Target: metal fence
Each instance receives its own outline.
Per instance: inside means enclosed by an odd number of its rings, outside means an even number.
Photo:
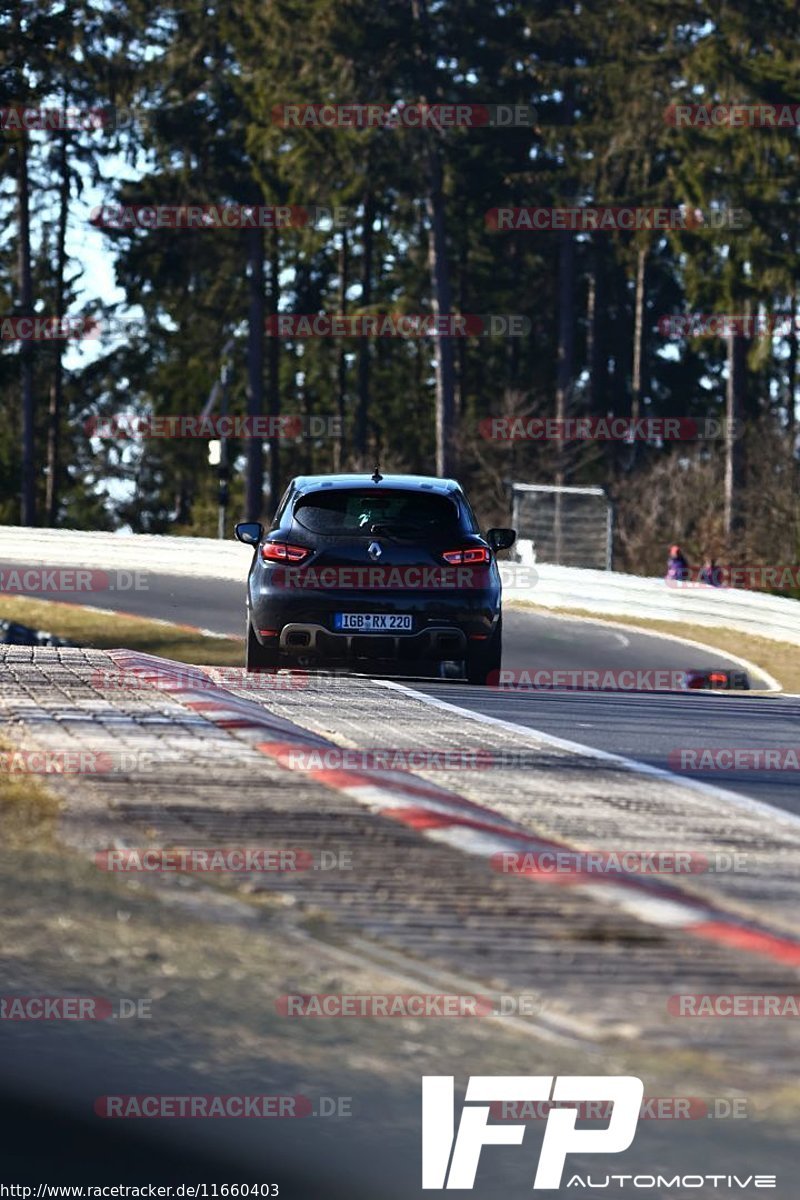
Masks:
[[[521,560],[567,566],[612,570],[613,506],[602,487],[577,487],[531,484],[514,482],[510,484],[512,501],[512,522],[518,533],[518,555]]]

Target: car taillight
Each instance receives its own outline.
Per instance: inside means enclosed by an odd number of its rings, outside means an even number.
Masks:
[[[262,559],[267,562],[302,562],[310,553],[310,549],[286,543],[273,541],[268,541],[262,544],[261,551]]]
[[[457,565],[464,564],[479,564],[484,563],[488,564],[491,560],[490,551],[484,547],[471,547],[443,552],[442,556],[445,561],[451,564]]]

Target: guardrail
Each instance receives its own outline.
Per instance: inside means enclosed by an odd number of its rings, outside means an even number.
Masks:
[[[717,588],[695,583],[669,584],[662,578],[646,578],[620,573],[536,564],[534,568],[538,578],[534,587],[507,590],[506,599],[525,600],[545,608],[578,608],[597,616],[608,615],[647,618],[710,627],[725,627],[771,639],[800,645],[800,602],[789,598],[739,589]]]
[[[533,587],[506,586],[506,599],[529,601],[544,608],[578,608],[597,616],[609,615],[658,619],[710,627],[724,627],[800,645],[800,603],[788,598],[738,589],[715,588],[694,584],[670,586],[661,578],[647,578],[612,572],[534,564],[537,581]],[[242,582],[246,579],[251,557],[248,549],[232,539],[220,541],[213,539],[0,526],[0,565],[11,562],[33,566],[60,566],[143,571]]]
[[[13,562],[30,566],[47,566],[82,567],[93,569],[143,571],[245,582],[253,552],[237,541],[139,534],[123,534],[53,529],[31,529],[26,527],[0,526],[0,564]]]

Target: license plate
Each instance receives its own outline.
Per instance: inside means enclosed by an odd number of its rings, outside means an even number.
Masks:
[[[341,631],[366,633],[407,632],[412,631],[412,616],[403,614],[337,613],[334,619],[334,628]]]

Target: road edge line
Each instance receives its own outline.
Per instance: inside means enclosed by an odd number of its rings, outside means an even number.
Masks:
[[[625,767],[633,772],[665,780],[673,784],[681,784],[703,794],[727,801],[753,815],[779,817],[785,824],[795,827],[800,826],[800,816],[775,807],[770,804],[691,777],[679,775],[665,768],[654,766],[626,756],[562,738],[531,727],[482,713],[427,695],[395,680],[375,679],[375,683],[393,690],[400,690],[425,703],[513,733],[527,733],[555,748]]]
[[[774,693],[785,694],[783,686],[766,669],[743,657],[696,640],[620,621],[610,621],[598,616],[598,618],[546,610],[531,603],[513,601],[504,601],[504,607],[514,612],[531,612],[551,620],[576,621],[599,625],[612,630],[626,630],[644,635],[672,641],[711,653],[716,652],[766,681],[769,686],[765,689],[747,689],[751,692],[772,694]],[[723,625],[709,628],[728,628]],[[714,695],[725,695],[722,691]]]

